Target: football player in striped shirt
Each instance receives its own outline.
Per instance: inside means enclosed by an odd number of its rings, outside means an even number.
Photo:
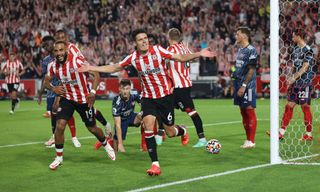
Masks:
[[[173,80],[174,86],[174,91],[173,91],[175,107],[188,114],[192,120],[196,129],[197,134],[199,139],[197,143],[192,147],[201,147],[205,146],[207,142],[204,133],[202,120],[201,120],[200,116],[196,110],[193,101],[191,97],[191,92],[192,82],[190,78],[190,62],[182,62],[178,61],[170,60],[170,70],[171,76]],[[168,32],[168,38],[170,46],[168,48],[169,51],[176,54],[188,54],[192,53],[182,42],[182,36],[180,31],[176,28],[171,28]]]
[[[56,158],[49,166],[50,169],[55,170],[62,164],[63,160],[64,138],[64,132],[67,122],[73,115],[74,111],[78,112],[89,131],[101,142],[111,160],[115,160],[116,158],[114,150],[106,140],[103,131],[96,124],[93,103],[94,105],[96,91],[99,81],[99,73],[91,73],[94,77],[92,89],[90,91],[88,84],[88,73],[79,72],[77,69],[87,62],[82,56],[69,54],[67,42],[63,41],[56,41],[54,48],[54,53],[56,60],[51,64],[44,81],[45,87],[50,90],[61,96],[57,113],[57,122],[55,134],[55,138]],[[58,78],[62,85],[54,86],[49,82],[54,76]]]
[[[9,55],[9,59],[5,62],[1,69],[2,73],[6,74],[5,75],[5,81],[7,85],[8,90],[10,94],[11,102],[11,109],[9,112],[10,114],[14,114],[14,111],[16,107],[19,102],[18,96],[17,95],[18,89],[20,85],[20,76],[24,74],[25,72],[24,68],[21,62],[17,59],[16,54],[15,52],[11,51]]]
[[[119,63],[114,65],[101,66],[99,67],[87,65],[84,65],[78,70],[83,72],[88,71],[93,71],[111,73],[119,71],[130,65],[132,65],[138,72],[142,87],[142,103],[141,103],[143,114],[143,122],[145,126],[145,137],[149,155],[152,161],[151,168],[146,171],[151,176],[161,174],[160,165],[158,160],[156,144],[153,128],[156,122],[156,117],[160,115],[164,127],[168,137],[173,137],[180,136],[184,143],[188,143],[189,137],[185,126],[179,125],[175,125],[174,118],[174,111],[172,89],[172,81],[165,60],[167,59],[171,59],[185,62],[201,56],[206,57],[214,57],[216,53],[209,51],[207,48],[196,53],[182,55],[171,53],[159,45],[149,46],[149,42],[147,32],[142,29],[138,29],[132,32],[132,38],[136,44],[137,50],[132,53]]]
[[[50,111],[51,117],[51,124],[52,134],[53,134],[49,140],[44,143],[46,147],[50,147],[48,148],[54,147],[54,135],[56,127],[56,114],[60,99],[54,92],[48,91],[47,92],[47,111]],[[49,66],[47,66],[55,60],[55,58],[53,52],[54,45],[55,39],[51,36],[45,36],[42,40],[42,45],[44,48],[48,53],[48,55],[41,61],[42,73],[44,77],[47,73]],[[68,121],[68,125],[71,133],[72,139],[71,139],[74,146],[77,148],[81,147],[81,143],[79,141],[76,136],[76,130],[74,117],[72,116]],[[38,104],[41,104],[42,99],[42,95],[44,91],[44,83],[42,82],[41,88],[38,95]],[[51,82],[52,85],[56,86],[60,84],[59,80],[55,77],[54,77]]]

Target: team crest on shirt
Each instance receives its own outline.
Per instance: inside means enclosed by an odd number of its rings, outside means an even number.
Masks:
[[[158,59],[157,55],[152,55],[152,60],[157,60]]]
[[[75,73],[75,69],[73,68],[71,68],[69,69],[70,73]]]

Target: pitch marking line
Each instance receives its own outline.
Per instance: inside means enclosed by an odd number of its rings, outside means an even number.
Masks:
[[[210,175],[197,177],[189,179],[172,182],[158,185],[147,187],[136,189],[128,191],[129,192],[140,192],[147,191],[149,190],[162,188],[174,185],[177,185],[192,182],[206,179],[211,178],[218,177],[222,176],[236,173],[241,172],[247,171],[249,170],[261,168],[270,166],[273,164],[261,164],[263,165],[259,165],[242,168],[234,170],[227,171]]]
[[[30,142],[17,144],[1,145],[0,144],[0,148],[5,148],[16,147],[30,145],[41,144],[45,142],[43,141],[39,141],[35,142]],[[222,125],[235,124],[243,122],[241,121],[231,121],[227,122],[222,122],[207,124],[203,124],[203,126],[213,126]],[[85,137],[80,137],[77,139],[82,140],[83,140],[95,138],[94,136],[87,136]],[[134,132],[128,133],[128,135],[140,133],[140,131],[138,131]],[[267,121],[270,119],[257,119],[260,121]],[[194,128],[194,126],[187,126],[187,128]],[[70,140],[71,142],[71,139],[66,139],[66,141]]]
[[[254,169],[257,169],[267,167],[274,165],[315,165],[319,166],[320,164],[320,163],[289,163],[283,162],[279,164],[273,164],[267,163],[269,164],[264,164],[252,166],[247,167],[233,170],[223,172],[209,175],[205,176],[202,176],[189,179],[172,182],[158,185],[147,187],[136,189],[128,191],[126,192],[140,192],[167,187],[169,186],[182,184],[192,182],[206,179],[211,178],[223,176],[246,171]],[[291,161],[309,158],[312,157],[318,156],[320,154],[313,154],[315,155],[311,155],[303,157],[292,159],[287,160],[290,161]]]

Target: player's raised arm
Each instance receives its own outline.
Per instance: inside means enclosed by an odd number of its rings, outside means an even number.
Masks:
[[[197,58],[201,56],[202,57],[207,57],[211,58],[216,56],[217,55],[216,52],[212,51],[211,52],[209,48],[204,48],[206,49],[203,49],[199,52],[187,54],[174,54],[172,55],[172,59],[177,61],[184,62],[189,61],[193,59]]]
[[[88,64],[83,65],[77,70],[80,72],[86,72],[90,71],[94,72],[111,73],[117,72],[122,70],[124,68],[122,67],[121,67],[119,63],[114,65],[98,66],[92,66]]]

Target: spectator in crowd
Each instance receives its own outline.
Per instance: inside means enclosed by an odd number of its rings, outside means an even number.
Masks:
[[[33,63],[37,69],[43,54],[40,46],[42,36],[53,35],[56,29],[66,28],[70,41],[77,44],[89,53],[92,57],[86,57],[97,65],[111,64],[121,59],[134,50],[134,46],[128,40],[133,28],[145,28],[153,34],[157,34],[158,43],[165,47],[167,46],[166,31],[174,26],[184,32],[182,40],[190,45],[190,49],[197,51],[206,46],[213,46],[214,50],[220,50],[216,65],[211,66],[212,62],[204,59],[199,61],[207,63],[200,73],[204,75],[217,75],[217,70],[223,76],[231,59],[235,59],[234,38],[234,32],[237,27],[245,25],[251,28],[255,41],[259,42],[260,50],[267,50],[267,38],[269,31],[269,0],[232,0],[220,1],[188,0],[173,1],[166,0],[165,4],[162,0],[144,1],[121,0],[105,1],[64,1],[60,0],[54,1],[45,1],[36,0],[32,1],[3,1],[0,6],[0,49],[16,48],[19,55],[31,54]],[[304,21],[312,25],[317,18],[312,12],[309,16],[304,17]],[[129,72],[129,77],[137,74]],[[23,65],[28,64],[22,60]],[[289,12],[288,15],[296,15]],[[294,22],[294,18],[288,19]]]

